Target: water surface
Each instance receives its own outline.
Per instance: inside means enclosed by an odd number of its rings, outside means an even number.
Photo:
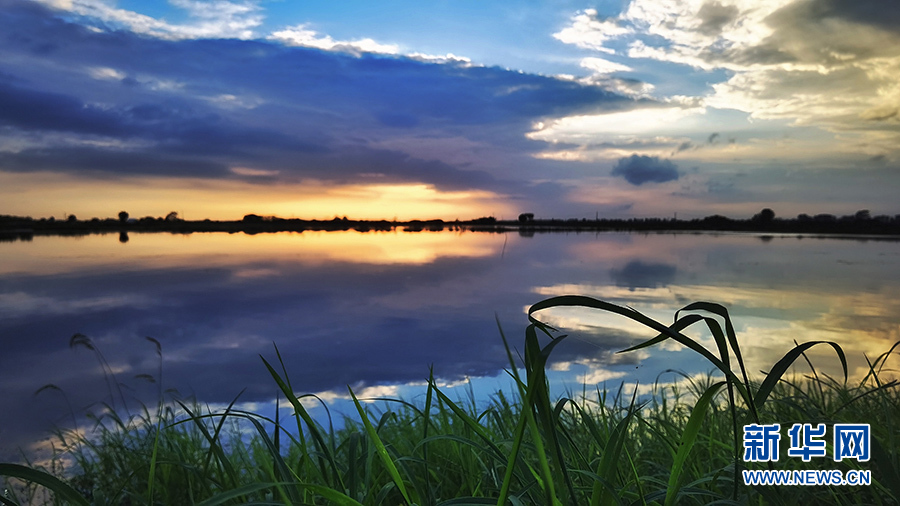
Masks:
[[[160,385],[214,406],[225,405],[241,392],[242,406],[264,410],[273,404],[276,388],[258,356],[275,359],[274,344],[280,349],[298,393],[316,393],[340,412],[349,384],[362,398],[393,394],[415,399],[431,366],[448,390],[482,397],[509,384],[497,319],[514,346],[521,348],[527,306],[547,297],[564,294],[588,295],[634,308],[664,322],[671,322],[675,310],[698,299],[719,302],[729,307],[751,370],[766,370],[797,341],[833,340],[845,347],[854,376],[865,372],[864,354],[874,358],[900,339],[900,241],[730,234],[539,233],[529,237],[515,233],[346,231],[261,234],[131,234],[124,243],[118,235],[47,237],[0,243],[0,393],[5,401],[0,417],[0,459],[7,460],[43,437],[52,425],[74,426],[86,410],[101,411],[103,402],[121,408],[122,396],[134,412],[140,399],[152,403]],[[558,392],[581,390],[586,385],[648,384],[676,379],[660,373],[671,368],[691,374],[707,372],[712,366],[673,345],[626,354],[614,353],[654,334],[619,317],[585,310],[553,310],[540,316],[571,336],[553,351],[551,381]],[[75,333],[87,335],[109,364],[123,390],[110,386],[96,353],[82,346],[69,348]],[[837,376],[841,370],[833,352],[823,347],[809,354],[820,371]],[[162,344],[162,383],[155,345],[148,336]],[[696,337],[709,343],[709,336],[698,330]]]

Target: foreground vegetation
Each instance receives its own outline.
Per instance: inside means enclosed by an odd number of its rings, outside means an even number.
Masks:
[[[282,361],[262,359],[280,390],[290,399],[296,413],[288,423],[233,408],[213,414],[181,402],[147,411],[128,421],[109,414],[98,420],[97,430],[88,438],[73,432],[60,432],[60,452],[49,470],[0,463],[0,475],[25,480],[0,500],[4,504],[48,503],[93,504],[324,504],[356,505],[441,504],[544,504],[548,505],[655,504],[897,504],[900,497],[900,396],[894,382],[886,382],[885,362],[898,345],[870,362],[869,374],[856,384],[847,384],[844,352],[834,342],[801,343],[770,368],[761,382],[750,381],[727,310],[717,304],[695,303],[678,312],[674,324],[666,326],[627,308],[588,298],[571,296],[551,298],[530,308],[523,365],[509,352],[510,375],[520,387],[514,400],[498,392],[487,406],[450,400],[431,377],[423,401],[416,405],[395,398],[367,408],[350,392],[360,417],[346,420],[341,430],[317,424],[293,393],[287,369]],[[632,350],[674,339],[704,357],[718,371],[702,379],[686,378],[674,385],[656,385],[648,396],[596,390],[551,402],[544,366],[551,351],[563,341],[535,316],[541,310],[562,306],[583,306],[616,313],[652,328],[659,335]],[[741,438],[743,424],[782,423],[782,456],[787,448],[786,428],[792,423],[871,423],[872,459],[868,461],[816,459],[808,463],[784,457],[770,465],[743,462]],[[872,472],[871,486],[753,487],[744,485],[739,472],[745,469],[866,469]],[[844,367],[844,381],[813,373],[799,380],[784,374],[812,346],[831,346]],[[710,330],[718,346],[714,354],[681,332],[696,323]]]

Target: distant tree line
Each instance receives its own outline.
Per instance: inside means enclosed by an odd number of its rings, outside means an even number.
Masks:
[[[114,232],[167,231],[177,233],[216,231],[255,233],[313,230],[352,230],[365,231],[401,229],[407,231],[436,231],[461,228],[483,231],[501,232],[512,229],[530,233],[542,231],[566,230],[703,231],[736,231],[747,232],[900,235],[900,216],[872,215],[869,210],[860,210],[853,214],[839,217],[831,214],[801,214],[794,218],[779,218],[771,208],[765,208],[748,219],[733,219],[717,214],[698,219],[656,218],[611,219],[601,218],[539,219],[532,213],[521,213],[516,220],[503,221],[490,215],[466,221],[420,220],[401,221],[373,220],[353,220],[346,217],[336,217],[331,220],[307,220],[248,214],[238,221],[185,221],[174,211],[163,217],[132,218],[127,211],[119,212],[117,218],[78,220],[75,215],[69,215],[63,220],[0,215],[0,241],[17,237],[24,238],[34,233],[55,234],[80,234]]]

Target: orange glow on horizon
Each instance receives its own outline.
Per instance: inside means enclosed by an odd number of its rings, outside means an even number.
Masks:
[[[119,211],[125,210],[133,217],[164,216],[173,210],[187,220],[239,220],[246,214],[324,220],[345,216],[352,219],[377,220],[403,220],[424,219],[465,220],[484,216],[511,217],[517,213],[501,194],[480,190],[444,191],[424,183],[394,184],[330,184],[316,180],[274,185],[232,180],[214,180],[191,178],[132,178],[86,179],[73,176],[46,173],[14,174],[0,172],[0,185],[9,191],[2,213],[40,218],[53,216],[60,220],[73,213],[80,220],[115,217]]]

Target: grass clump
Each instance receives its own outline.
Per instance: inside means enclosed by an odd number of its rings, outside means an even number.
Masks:
[[[46,502],[81,504],[250,504],[429,505],[494,504],[594,505],[633,504],[795,504],[799,502],[842,504],[898,504],[900,477],[900,397],[895,383],[884,381],[884,363],[897,346],[870,362],[869,373],[858,385],[847,384],[845,356],[838,344],[827,342],[800,343],[771,368],[760,382],[749,379],[727,309],[714,303],[694,303],[677,312],[674,324],[664,325],[633,310],[587,297],[570,296],[550,298],[531,307],[522,363],[516,360],[501,330],[510,363],[508,371],[518,390],[513,398],[499,392],[484,406],[451,400],[430,374],[423,402],[414,404],[398,399],[385,399],[377,406],[363,405],[350,390],[358,417],[348,418],[339,430],[316,423],[293,390],[287,368],[276,349],[276,361],[262,360],[279,389],[295,408],[289,423],[234,409],[234,403],[222,412],[203,412],[195,405],[178,403],[123,420],[111,412],[98,419],[94,437],[61,431],[62,449],[71,466],[56,475],[24,466],[0,465],[0,475],[26,480],[31,488],[46,487],[55,492]],[[658,335],[626,351],[649,347],[671,338],[706,358],[716,373],[667,385],[656,384],[646,396],[598,389],[575,398],[551,399],[545,369],[547,358],[565,339],[536,317],[541,310],[563,306],[581,306],[617,313],[652,328]],[[800,487],[746,486],[741,478],[741,470],[774,468],[770,465],[743,462],[741,438],[743,424],[781,423],[784,431],[792,423],[870,423],[873,458],[870,462],[779,459],[777,469],[871,469],[873,481],[869,486]],[[801,379],[785,376],[790,366],[813,346],[831,346],[844,367],[843,382],[817,373]],[[681,332],[693,324],[703,324],[714,336],[716,352],[708,350]],[[2,504],[26,503],[29,496],[2,497]]]

